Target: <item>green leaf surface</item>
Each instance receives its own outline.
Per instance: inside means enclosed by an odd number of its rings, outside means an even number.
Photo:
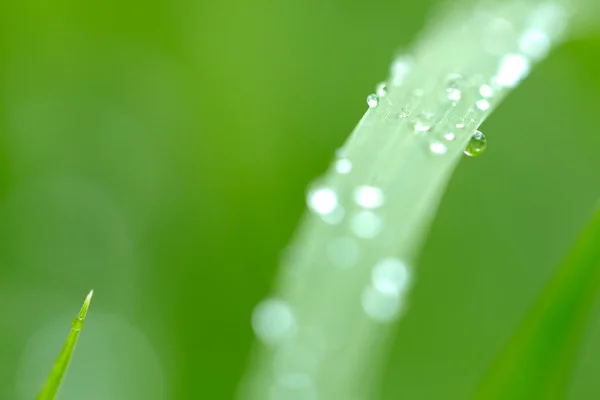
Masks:
[[[586,329],[589,318],[600,289],[600,209],[576,242],[574,247],[560,268],[550,281],[515,333],[492,366],[472,398],[477,400],[564,399],[573,369]]]
[[[36,398],[38,400],[52,400],[55,398],[67,369],[80,333],[83,327],[85,319],[93,293],[93,289],[87,296],[79,313],[72,321],[72,327],[64,345],[51,371],[43,389],[41,391]]]

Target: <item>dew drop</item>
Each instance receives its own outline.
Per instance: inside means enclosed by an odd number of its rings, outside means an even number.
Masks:
[[[284,339],[290,336],[293,331],[295,323],[295,319],[289,306],[284,301],[276,299],[267,299],[257,305],[254,310],[252,316],[252,326],[258,338],[267,344],[276,344],[280,342]]]
[[[374,267],[372,271],[372,281],[373,287],[382,293],[393,295],[399,295],[403,293],[408,285],[410,279],[410,273],[406,264],[398,258],[386,258],[379,261]]]
[[[338,204],[337,196],[335,191],[329,188],[319,188],[315,190],[310,192],[308,196],[307,203],[310,208],[318,214],[323,215],[331,214],[336,208]]]
[[[477,156],[481,154],[485,151],[487,144],[486,138],[483,133],[477,130],[472,136],[467,146],[463,152],[468,156],[473,157]]]
[[[351,225],[351,230],[357,237],[367,239],[371,239],[376,237],[380,233],[382,226],[382,221],[376,214],[368,210],[364,210],[359,212],[352,218]]]
[[[480,95],[484,98],[489,98],[493,97],[494,93],[494,92],[493,88],[490,85],[484,84],[480,86],[479,91]]]
[[[432,141],[429,146],[430,151],[434,154],[438,155],[442,155],[446,153],[447,152],[447,148],[445,144],[441,142],[437,141]]]
[[[382,292],[370,285],[362,292],[361,302],[363,309],[368,316],[375,321],[381,323],[388,323],[394,321],[400,313],[402,304],[400,296],[393,293]]]
[[[383,192],[379,188],[371,186],[360,186],[355,190],[354,195],[355,202],[360,206],[369,209],[377,208],[383,205],[384,201],[384,197]]]
[[[456,89],[453,89],[447,92],[447,98],[452,101],[456,101],[460,100],[461,96],[461,94],[460,90]]]
[[[430,113],[421,112],[415,119],[413,126],[415,131],[418,132],[426,132],[430,130],[433,125],[434,121],[433,115],[434,114]]]
[[[380,98],[385,97],[387,94],[387,83],[385,82],[381,82],[377,84],[376,89],[376,95]]]
[[[342,174],[342,175],[347,174],[351,171],[352,167],[352,163],[349,159],[345,158],[339,158],[339,159],[335,161],[335,169],[337,173]]]
[[[519,41],[519,48],[521,52],[535,60],[543,59],[548,54],[551,44],[550,39],[546,33],[539,29],[532,28],[523,33]]]
[[[326,223],[332,225],[336,225],[340,223],[344,219],[345,213],[344,209],[338,204],[332,212],[325,214],[320,214],[321,220]]]
[[[437,139],[442,140],[442,139],[446,141],[452,141],[455,139],[455,135],[454,130],[455,130],[454,125],[448,122],[444,122],[446,123],[441,124],[437,133]]]
[[[367,98],[367,103],[370,108],[374,108],[378,105],[379,101],[379,97],[375,94],[370,94]]]
[[[77,331],[77,332],[82,330],[84,323],[84,319],[79,317],[77,317],[72,320],[72,327],[73,331]]]
[[[412,59],[408,56],[404,55],[399,55],[393,62],[390,67],[391,83],[394,86],[399,86],[403,84],[406,77],[412,69],[413,63]]]
[[[520,54],[507,54],[502,58],[496,75],[494,78],[494,82],[500,86],[511,87],[515,87],[524,77],[528,75],[530,68],[530,62],[526,57]]]
[[[476,104],[477,108],[482,111],[487,111],[490,107],[490,103],[485,99],[481,99],[476,102]]]
[[[402,109],[398,114],[399,118],[407,118],[409,116],[409,112],[408,112],[404,109]]]
[[[461,87],[463,84],[464,79],[463,79],[462,75],[456,74],[451,74],[446,80],[445,89],[447,98],[452,101],[457,101],[461,99]]]

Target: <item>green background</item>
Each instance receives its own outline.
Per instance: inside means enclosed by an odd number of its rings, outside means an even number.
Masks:
[[[282,251],[304,211],[304,190],[309,182],[326,168],[335,148],[340,146],[366,109],[365,97],[386,74],[394,50],[408,45],[427,19],[433,2],[327,0],[298,2],[275,0],[205,2],[177,0],[116,1],[22,0],[0,4],[0,399],[32,399],[42,383],[89,288],[97,292],[62,394],[61,399],[231,399],[245,367],[253,338],[249,322],[252,307],[268,293]],[[600,101],[600,39],[587,37],[561,47],[528,78],[481,128],[489,140],[485,156],[463,160],[454,175],[424,250],[410,310],[397,331],[382,386],[384,399],[465,399],[584,226],[600,196],[600,137],[595,119]],[[597,309],[572,381],[571,399],[600,399],[600,321]]]

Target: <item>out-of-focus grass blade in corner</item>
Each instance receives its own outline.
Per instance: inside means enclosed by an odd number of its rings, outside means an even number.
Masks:
[[[584,335],[588,319],[600,290],[600,210],[598,210],[589,225],[583,232],[563,264],[545,288],[536,302],[485,377],[472,398],[478,400],[510,399],[514,400],[561,399],[565,398],[574,363]]]
[[[44,387],[35,399],[37,400],[53,400],[57,394],[73,353],[77,341],[84,324],[85,319],[93,293],[93,289],[87,296],[77,317],[74,318],[72,322],[72,328],[62,349],[49,375]]]

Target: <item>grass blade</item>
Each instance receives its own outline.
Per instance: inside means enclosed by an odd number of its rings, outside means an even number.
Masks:
[[[55,363],[43,388],[36,398],[38,400],[53,400],[55,397],[60,387],[63,378],[67,369],[80,333],[83,327],[85,319],[93,293],[93,289],[87,296],[77,317],[74,318],[72,322],[72,327],[70,332],[58,358]]]
[[[452,172],[477,128],[543,57],[549,48],[537,54],[492,53],[485,45],[490,40],[504,49],[518,49],[518,40],[527,42],[531,33],[540,34],[551,47],[559,44],[570,21],[570,12],[557,5],[548,9],[545,1],[483,2],[476,7],[451,7],[433,21],[407,54],[401,55],[394,60],[387,83],[377,86],[375,95],[368,96],[369,109],[338,153],[330,169],[310,187],[307,197],[308,213],[281,263],[281,272],[272,295],[257,305],[252,316],[252,324],[259,343],[239,392],[242,399],[263,400],[267,392],[274,398],[366,399],[376,396],[377,380],[394,324],[408,308],[407,291],[417,275],[416,257]],[[508,21],[522,39],[486,29],[499,21]]]
[[[536,302],[494,364],[474,395],[472,399],[529,399],[564,399],[575,360],[583,338],[589,317],[600,289],[600,209],[582,234],[566,260],[545,288]]]

